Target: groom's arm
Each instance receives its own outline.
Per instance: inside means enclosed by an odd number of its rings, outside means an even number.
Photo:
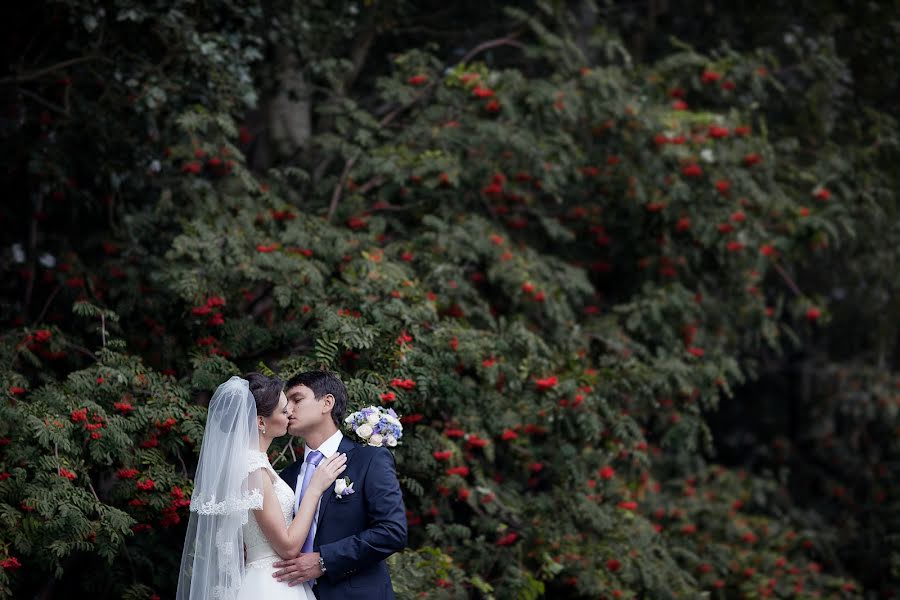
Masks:
[[[325,577],[337,581],[352,572],[374,564],[403,549],[407,543],[407,523],[401,489],[397,478],[393,455],[387,449],[377,448],[365,476],[364,498],[367,507],[369,527],[357,534],[320,546],[319,551],[326,568]]]

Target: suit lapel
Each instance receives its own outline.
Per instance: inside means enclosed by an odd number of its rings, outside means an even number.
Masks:
[[[320,503],[319,512],[317,523],[316,534],[317,538],[326,513],[332,502],[336,498],[332,487],[324,493]],[[352,460],[352,454],[358,446],[345,436],[341,441],[338,448],[338,452],[341,452],[347,455],[347,467],[344,472],[344,477],[350,470],[350,464]]]

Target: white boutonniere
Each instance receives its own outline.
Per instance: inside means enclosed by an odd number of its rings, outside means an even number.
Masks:
[[[338,500],[345,496],[348,496],[356,492],[353,488],[353,481],[352,483],[348,476],[343,478],[340,478],[335,481],[334,491]]]

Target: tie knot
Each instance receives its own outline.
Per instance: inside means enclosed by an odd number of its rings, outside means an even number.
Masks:
[[[319,451],[313,451],[306,457],[306,462],[314,466],[314,467],[318,465],[325,456]]]

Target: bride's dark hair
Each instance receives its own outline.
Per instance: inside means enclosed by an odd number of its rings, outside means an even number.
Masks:
[[[254,398],[256,405],[257,415],[265,417],[270,417],[279,403],[280,395],[284,388],[284,381],[277,377],[270,377],[257,372],[252,372],[242,375],[249,383],[249,389]]]

